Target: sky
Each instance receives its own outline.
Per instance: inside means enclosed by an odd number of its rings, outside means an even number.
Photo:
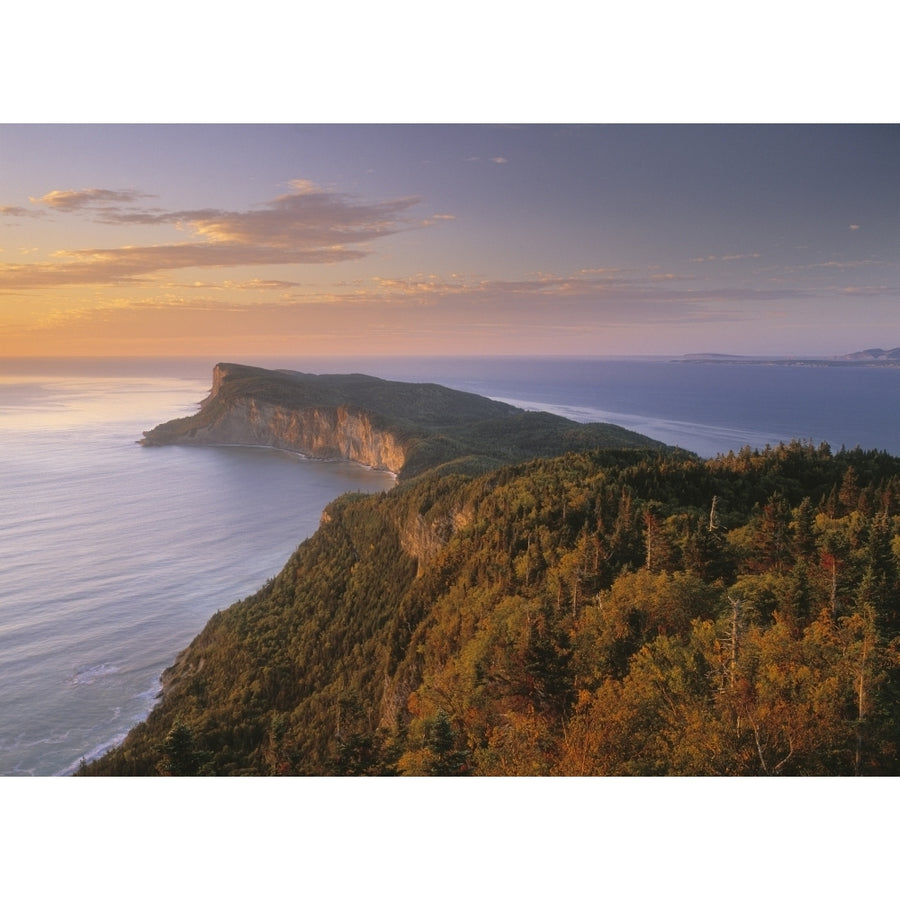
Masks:
[[[816,356],[900,345],[900,125],[573,124],[520,125],[0,124],[0,355],[17,356],[210,356],[231,359],[309,355],[621,355],[710,353]]]

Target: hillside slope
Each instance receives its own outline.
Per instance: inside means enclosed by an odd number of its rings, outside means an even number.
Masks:
[[[166,674],[163,701],[121,746],[83,771],[90,775],[210,774],[615,775],[900,774],[900,460],[877,452],[840,452],[798,444],[703,461],[687,454],[629,450],[588,452],[518,464],[480,476],[430,474],[378,496],[344,496],[328,506],[318,532],[300,546],[279,575],[253,596],[216,615]]]
[[[314,457],[347,459],[396,473],[403,479],[446,464],[472,471],[485,471],[502,464],[577,450],[611,447],[663,447],[658,441],[609,424],[581,424],[547,413],[528,412],[480,396],[436,385],[388,381],[365,375],[316,375],[222,363],[214,367],[212,391],[195,415],[165,423],[145,433],[142,443],[149,447],[167,444],[251,444],[288,449]]]

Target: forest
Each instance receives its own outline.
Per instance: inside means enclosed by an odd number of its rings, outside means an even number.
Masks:
[[[121,746],[81,769],[80,775],[743,776],[898,775],[900,660],[900,460],[885,453],[794,443],[702,459],[686,452],[650,448],[593,450],[522,462],[482,474],[436,472],[409,479],[382,495],[345,495],[326,508],[319,531],[299,546],[281,572],[254,595],[217,614],[163,676],[164,698]]]

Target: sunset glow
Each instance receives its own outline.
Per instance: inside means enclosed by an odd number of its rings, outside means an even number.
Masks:
[[[201,355],[225,358],[323,354],[674,354],[700,352],[825,355],[900,344],[898,237],[900,129],[895,126],[209,126],[5,126],[0,126],[0,351],[3,356],[82,356]]]

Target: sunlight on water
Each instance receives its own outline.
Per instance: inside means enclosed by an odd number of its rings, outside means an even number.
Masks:
[[[0,375],[0,430],[20,433],[82,427],[94,424],[110,425],[116,422],[133,422],[138,416],[143,421],[162,410],[175,410],[178,415],[190,415],[196,408],[197,401],[208,391],[208,385],[196,380],[165,378],[154,379],[138,378],[85,378],[45,377],[36,382],[33,377]]]

